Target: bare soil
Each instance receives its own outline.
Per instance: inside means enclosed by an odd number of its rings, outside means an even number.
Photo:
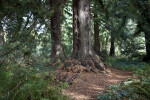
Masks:
[[[86,60],[82,62],[83,61],[79,61],[72,59],[68,60],[67,60],[62,64],[60,66],[57,70],[56,73],[57,71],[56,79],[57,79],[63,82],[67,82],[69,83],[69,87],[63,90],[62,89],[62,94],[71,96],[71,100],[96,100],[96,99],[98,95],[102,95],[102,92],[106,89],[108,85],[112,85],[117,84],[123,81],[128,78],[133,78],[133,72],[119,70],[112,67],[108,67],[108,66],[104,68],[94,62],[93,60],[89,59]]]
[[[111,67],[108,67],[107,70],[109,70],[110,74],[99,73],[85,72],[81,72],[79,76],[75,79],[74,79],[72,84],[67,88],[63,90],[62,91],[64,95],[68,95],[71,96],[71,100],[96,100],[97,96],[97,95],[101,95],[100,92],[104,91],[107,87],[109,85],[117,84],[123,81],[128,78],[133,78],[132,74],[133,74],[132,72],[119,70]],[[72,76],[76,74],[72,72],[64,72],[63,71],[64,75],[68,74],[68,76]]]

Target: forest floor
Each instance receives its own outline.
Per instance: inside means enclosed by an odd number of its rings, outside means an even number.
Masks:
[[[117,84],[123,81],[128,78],[133,78],[133,72],[119,70],[111,67],[108,67],[109,71],[110,69],[111,74],[108,75],[103,73],[97,73],[97,74],[90,72],[86,73],[88,72],[82,72],[73,82],[73,84],[69,85],[69,87],[65,89],[62,90],[62,91],[64,95],[68,95],[71,96],[71,100],[96,100],[97,96],[98,95],[102,95],[99,93],[101,93],[106,89],[108,85],[112,85]],[[71,75],[72,74],[73,76],[73,73],[70,72],[69,74]]]

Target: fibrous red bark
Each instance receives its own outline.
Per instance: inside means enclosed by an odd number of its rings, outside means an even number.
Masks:
[[[58,68],[59,71],[57,76],[59,76],[62,75],[56,79],[60,79],[64,81],[64,80],[69,83],[69,84],[73,82],[74,79],[78,77],[81,72],[94,72],[92,73],[105,72],[103,73],[107,72],[106,69],[105,65],[103,63],[100,58],[95,52],[92,46],[91,24],[90,11],[90,0],[73,0],[73,20],[73,30],[74,28],[73,35],[73,52],[72,57],[75,59],[72,59],[65,61],[62,66]],[[74,75],[70,78],[68,79],[65,77],[68,77],[68,74],[64,74],[63,76],[63,72],[72,73],[78,73]]]
[[[105,67],[100,58],[95,52],[92,46],[92,40],[91,29],[91,25],[90,8],[90,0],[73,0],[73,17],[74,15],[73,20],[73,29],[74,27],[73,36],[73,54],[72,54],[75,59],[84,61],[85,60],[88,58],[94,59],[94,61],[98,63],[101,67],[101,68],[105,69]]]

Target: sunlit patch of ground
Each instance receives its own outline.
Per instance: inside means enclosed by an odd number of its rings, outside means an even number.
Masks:
[[[119,83],[128,78],[132,78],[133,77],[131,72],[127,71],[123,71],[115,69],[110,67],[109,70],[111,70],[111,75],[106,75],[102,73],[94,74],[96,73],[84,73],[86,72],[81,73],[79,77],[78,78],[74,80],[73,84],[71,85],[66,89],[62,91],[64,95],[69,95],[71,96],[71,100],[96,100],[97,95],[100,94],[97,92],[101,92],[104,91],[107,87],[109,85],[115,84]]]

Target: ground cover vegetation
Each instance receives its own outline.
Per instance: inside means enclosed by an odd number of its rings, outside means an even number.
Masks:
[[[87,100],[92,98],[93,100],[97,99],[102,100],[136,100],[134,99],[142,100],[146,100],[150,99],[150,20],[150,0],[14,0],[0,0],[0,100],[65,100],[74,99],[79,96],[78,100],[83,99]],[[92,92],[83,96],[78,95],[82,93],[82,89],[75,87],[86,83],[87,81],[89,86],[90,84]],[[100,77],[109,84],[104,84],[95,77]],[[74,88],[78,94],[72,97],[74,91],[67,88]],[[114,84],[110,82],[111,78],[118,81]],[[72,93],[71,96],[67,95],[68,92]],[[104,87],[100,91],[99,87]],[[84,79],[86,75],[88,79]],[[95,84],[91,83],[95,80]],[[95,86],[99,93],[95,89],[94,91]],[[125,74],[131,74],[128,76]],[[84,88],[88,90],[88,87]],[[121,77],[123,78],[116,78]]]

